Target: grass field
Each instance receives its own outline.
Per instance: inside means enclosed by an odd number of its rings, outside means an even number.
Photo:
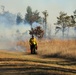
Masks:
[[[76,60],[76,40],[50,40],[52,41],[48,41],[44,42],[46,41],[41,41],[39,44],[39,50],[38,50],[40,55],[42,55],[50,57],[51,56],[56,57],[60,58],[58,57],[69,59],[70,59],[74,60],[72,59]]]
[[[23,46],[27,47],[26,48],[25,52],[12,52],[4,50],[0,50],[0,75],[76,75],[76,41],[74,40],[44,40],[46,41],[42,40],[39,40],[38,43],[38,47],[37,54],[33,55],[30,54],[29,45],[28,41],[24,42],[21,42],[21,41],[16,44],[18,45]]]
[[[46,57],[44,56],[49,57],[56,57],[60,58],[58,57],[63,58],[70,59],[74,60],[72,59],[76,60],[76,40],[61,40],[55,39],[57,40],[44,40],[46,41],[42,40],[39,40],[38,43],[38,51],[37,51],[40,56],[43,56]],[[29,49],[30,51],[29,42],[27,41],[25,42],[18,42],[18,45],[23,46],[25,46],[28,52]]]

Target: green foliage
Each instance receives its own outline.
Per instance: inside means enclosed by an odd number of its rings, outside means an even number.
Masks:
[[[46,39],[46,35],[47,25],[47,18],[48,14],[46,9],[45,11],[42,12],[44,16],[44,21],[43,21],[45,24],[45,30],[44,28],[45,32],[45,37]]]
[[[40,28],[42,27],[37,27],[33,29],[32,27],[32,23],[35,22],[40,23],[41,21],[41,16],[40,18],[38,10],[32,11],[32,9],[29,5],[27,8],[27,12],[25,16],[26,23],[27,21],[31,26],[31,28],[30,35],[34,35],[38,37],[38,38],[42,38],[44,34],[44,31]]]
[[[57,24],[62,26],[63,28],[63,25],[66,25],[64,24],[66,20],[65,17],[68,15],[66,13],[62,12],[60,12],[59,15],[59,17],[57,17]]]
[[[42,12],[44,16],[44,21],[46,25],[47,22],[47,18],[48,14],[46,9],[45,11]]]
[[[57,27],[56,26],[57,31],[55,32],[60,31],[58,30],[62,28],[62,33],[64,38],[64,33],[65,29],[70,23],[70,16],[67,15],[67,13],[61,12],[59,14],[59,17],[57,17],[57,23],[56,24],[61,26],[61,28]],[[58,28],[58,29],[57,30],[57,28]]]
[[[76,25],[75,19],[76,17],[76,11],[74,11],[74,15],[68,16],[67,13],[61,12],[59,13],[59,17],[57,17],[57,23],[54,24],[56,25],[60,25],[62,29],[63,35],[64,37],[64,32],[66,27],[69,27],[67,28],[71,27],[75,27]],[[57,28],[57,27],[56,26],[56,28]]]
[[[38,22],[39,17],[40,18],[38,10],[37,10],[33,12],[31,7],[29,5],[27,8],[27,12],[25,16],[25,19],[31,26],[33,22]]]
[[[31,7],[29,5],[27,8],[27,12],[25,16],[25,20],[29,23],[31,23],[32,11]]]
[[[68,16],[67,13],[61,12],[60,13],[58,18],[57,16],[57,23],[55,24],[60,25],[63,27],[63,24],[65,28],[66,27],[71,26],[69,27],[73,26],[71,27],[75,26],[75,13],[74,11],[74,15]]]

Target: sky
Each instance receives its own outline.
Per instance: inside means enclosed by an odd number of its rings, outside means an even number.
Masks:
[[[0,0],[0,13],[2,11],[1,7],[2,5],[5,6],[5,11],[9,11],[15,14],[18,14],[16,13],[20,12],[24,18],[25,15],[27,6],[31,6],[31,7],[33,11],[38,10],[40,12],[40,16],[42,16],[43,18],[43,16],[42,12],[46,10],[47,10],[48,14],[48,15],[47,19],[48,23],[52,24],[57,22],[55,21],[58,19],[56,19],[59,14],[60,11],[66,12],[68,15],[72,15],[74,10],[76,9],[76,0]]]

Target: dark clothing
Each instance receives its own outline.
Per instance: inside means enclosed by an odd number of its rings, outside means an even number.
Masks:
[[[30,45],[31,50],[31,54],[34,54],[35,52],[35,45]]]
[[[37,42],[35,38],[31,38],[29,41],[30,46],[31,54],[35,54],[37,49]]]
[[[31,45],[30,46],[31,54],[35,54],[36,53],[35,50],[37,49],[37,45],[33,45],[35,44]]]

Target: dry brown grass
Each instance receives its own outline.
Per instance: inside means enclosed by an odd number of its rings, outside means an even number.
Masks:
[[[76,59],[76,40],[60,40],[56,39],[54,40],[38,40],[38,51],[37,51],[39,55],[48,56],[60,57],[71,58]],[[24,46],[26,47],[27,51],[30,50],[29,46],[29,42],[28,41],[24,42],[21,41],[17,43],[17,45]]]
[[[40,55],[44,55],[47,56],[45,55],[50,56],[48,55],[52,56],[59,57],[71,58],[76,59],[76,40],[49,40],[43,41],[44,40],[40,41],[38,46],[39,46],[38,52]]]
[[[27,53],[29,50],[29,43],[27,40],[26,42],[20,41],[17,43],[17,45],[24,46],[27,48],[27,52],[23,53],[25,52],[14,52],[6,51],[2,50],[2,52],[0,49],[0,75],[31,75],[29,74],[34,75],[76,75],[76,61],[72,61],[66,60],[66,58],[71,59],[76,59],[76,41],[74,40],[39,40],[38,43],[38,55],[34,55],[28,54]],[[47,57],[51,57],[49,58],[42,59],[44,58],[42,58],[43,56]],[[41,55],[42,57],[40,57]],[[63,56],[63,60],[62,58]]]

